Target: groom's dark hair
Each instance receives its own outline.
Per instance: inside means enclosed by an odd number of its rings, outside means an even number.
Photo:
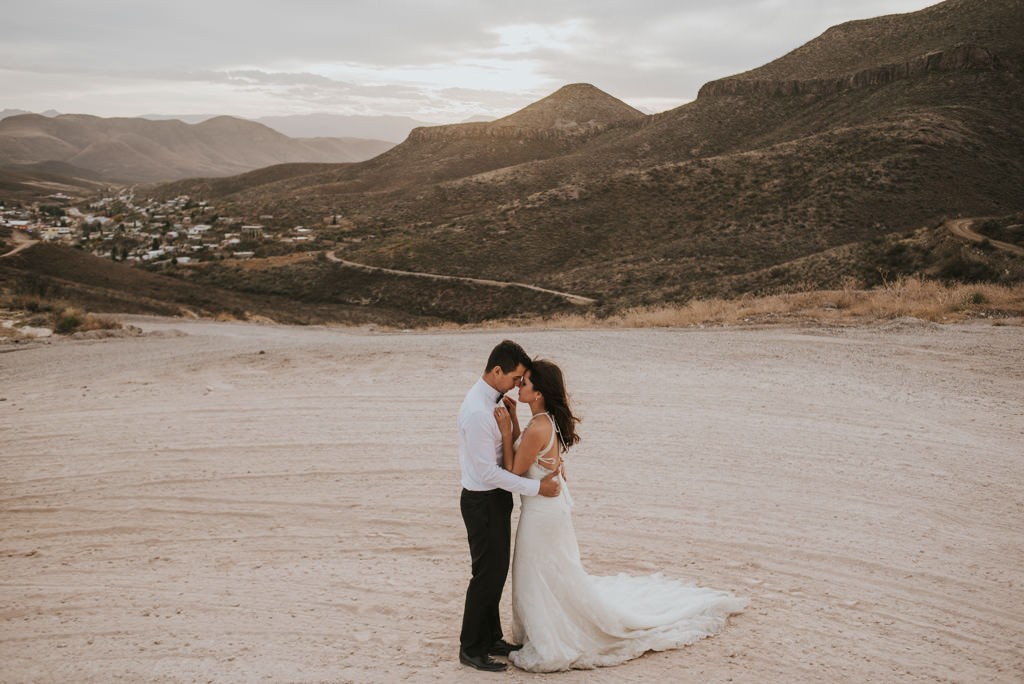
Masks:
[[[504,340],[493,348],[488,358],[485,373],[491,370],[496,366],[500,366],[503,371],[507,373],[515,369],[517,365],[522,364],[525,368],[529,368],[531,364],[530,358],[520,345],[510,340]]]

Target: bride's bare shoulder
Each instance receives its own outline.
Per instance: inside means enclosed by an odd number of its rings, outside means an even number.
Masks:
[[[524,431],[533,431],[535,434],[547,436],[552,429],[551,421],[542,418],[543,414],[538,414],[531,417]]]

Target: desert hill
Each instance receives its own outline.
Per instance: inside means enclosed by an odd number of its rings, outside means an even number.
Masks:
[[[258,123],[230,117],[216,117],[197,124],[188,124],[175,120],[156,121],[139,118],[103,118],[85,115],[64,115],[49,117],[36,114],[25,114],[0,119],[0,166],[19,165],[53,161],[66,163],[97,173],[106,181],[149,182],[201,176],[227,176],[281,163],[296,162],[352,162],[370,159],[393,145],[383,141],[333,138],[292,139]]]
[[[952,217],[996,217],[1005,227],[1018,224],[1024,204],[1024,37],[1019,1],[950,0],[923,11],[843,24],[762,68],[708,83],[694,102],[648,117],[591,85],[573,84],[499,121],[417,128],[405,142],[366,162],[318,167],[286,165],[232,178],[181,181],[153,189],[154,196],[188,194],[213,201],[231,216],[272,215],[284,225],[321,225],[325,216],[344,216],[348,229],[324,240],[343,259],[394,269],[522,282],[599,299],[598,312],[646,304],[682,302],[694,297],[875,284],[908,272],[945,278],[1016,280],[1024,278],[1020,258],[956,240],[944,226]],[[193,281],[255,293],[326,293],[356,275],[339,264],[318,262],[311,266],[270,267],[244,277],[216,264],[191,271]],[[420,306],[370,290],[359,300],[412,313]],[[537,304],[523,301],[520,308],[528,313]]]
[[[589,140],[616,125],[646,118],[643,113],[588,84],[572,84],[512,115],[490,122],[477,122],[415,128],[403,143],[366,162],[326,169],[320,175],[284,178],[275,185],[268,185],[266,176],[250,176],[248,190],[233,178],[189,180],[157,188],[156,195],[167,197],[182,193],[214,198],[238,193],[243,202],[258,201],[262,197],[274,202],[277,197],[293,193],[309,204],[326,206],[320,200],[332,197],[350,197],[355,194],[431,187],[440,182],[457,180],[473,175],[564,155],[580,148]]]
[[[583,135],[573,135],[590,116],[585,107],[615,99],[589,86],[572,86],[497,122],[416,129],[407,141],[372,161],[242,190],[219,198],[254,213],[281,213],[286,206],[314,218],[342,209],[372,238],[345,247],[349,259],[397,268],[521,280],[624,304],[681,300],[699,294],[735,294],[754,281],[768,288],[834,284],[851,277],[869,284],[915,264],[874,264],[866,255],[952,216],[1000,216],[1024,209],[1024,99],[1019,2],[952,0],[921,11],[844,24],[760,69],[707,84],[696,101],[651,117],[621,106]],[[562,107],[578,92],[588,93],[587,104],[572,116],[576,126],[556,126],[557,116],[532,117],[533,112]],[[803,281],[816,254],[832,267],[813,269],[815,281]],[[982,258],[967,252],[960,259]]]
[[[1017,0],[948,0],[916,12],[849,22],[830,28],[819,37],[766,65],[732,77],[727,80],[786,82],[840,78],[866,71],[913,62],[917,58],[966,46],[980,47],[999,57],[1008,68],[1020,68],[1024,50],[1020,37],[1024,29],[1024,6]]]
[[[589,84],[573,84],[563,87],[551,95],[512,114],[489,123],[488,127],[492,129],[514,129],[540,131],[555,131],[565,134],[583,134],[593,131],[598,131],[618,122],[643,119],[647,115]]]

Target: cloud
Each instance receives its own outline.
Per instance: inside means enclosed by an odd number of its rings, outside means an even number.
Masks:
[[[754,68],[788,52],[842,21],[922,8],[930,3],[919,0],[863,0],[855,5],[837,0],[637,0],[633,3],[605,0],[528,0],[497,4],[466,0],[379,0],[373,3],[340,3],[333,0],[181,0],[171,3],[148,0],[35,0],[7,7],[0,33],[0,106],[39,110],[62,105],[106,115],[182,109],[253,116],[314,111],[328,107],[339,113],[379,112],[456,121],[478,112],[500,117],[571,82],[589,82],[634,105],[657,110],[689,101],[704,82]]]

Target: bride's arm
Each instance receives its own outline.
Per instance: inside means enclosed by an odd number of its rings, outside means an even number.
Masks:
[[[502,469],[512,472],[514,460],[513,443],[519,432],[517,421],[507,408],[507,405],[500,404],[494,408],[494,416],[502,436]]]
[[[543,422],[535,421],[524,430],[521,442],[515,451],[511,470],[514,474],[521,475],[527,472],[539,456],[541,451],[549,440],[551,427]]]
[[[539,422],[534,422],[527,426],[518,448],[513,450],[513,423],[508,411],[504,406],[499,404],[494,411],[494,415],[502,436],[502,468],[518,475],[522,475],[527,472],[539,455],[540,450],[546,445],[550,437],[550,425]]]

